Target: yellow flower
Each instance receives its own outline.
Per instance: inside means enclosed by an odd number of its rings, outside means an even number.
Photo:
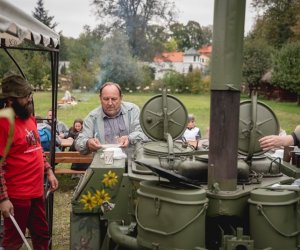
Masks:
[[[103,202],[109,201],[111,198],[107,192],[106,193],[104,189],[100,190],[97,190],[95,195],[94,195],[96,203],[96,204],[101,206]]]
[[[118,177],[115,172],[110,171],[106,174],[104,174],[104,179],[102,181],[103,184],[108,187],[111,187],[117,184],[118,182]]]
[[[82,197],[80,201],[80,202],[84,204],[84,209],[87,209],[92,210],[97,204],[96,199],[88,190],[87,195],[82,195]]]

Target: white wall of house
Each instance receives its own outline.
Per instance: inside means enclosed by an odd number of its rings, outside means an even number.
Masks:
[[[184,55],[183,57],[183,61],[179,62],[153,62],[149,65],[154,68],[155,68],[156,73],[155,74],[155,79],[161,79],[164,75],[167,72],[173,70],[177,72],[183,74],[181,73],[185,74],[189,72],[190,65],[192,65],[193,70],[198,69],[202,71],[206,71],[208,70],[210,58],[206,55]]]
[[[155,68],[156,73],[155,74],[155,79],[161,79],[164,75],[167,72],[171,71],[175,71],[179,73],[184,73],[184,64],[181,62],[154,62],[150,64],[150,68],[151,67]]]

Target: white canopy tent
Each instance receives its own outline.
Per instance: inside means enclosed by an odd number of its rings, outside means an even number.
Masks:
[[[1,43],[5,42],[5,47],[16,46],[23,42],[23,40],[27,40],[32,41],[36,45],[40,45],[47,48],[57,48],[59,44],[59,35],[48,27],[12,4],[5,0],[0,0],[0,33]]]

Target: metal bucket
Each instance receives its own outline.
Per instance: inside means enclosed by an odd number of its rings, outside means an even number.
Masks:
[[[141,248],[150,249],[193,249],[196,247],[200,249],[205,247],[205,218],[208,201],[205,190],[201,189],[194,189],[179,187],[174,187],[170,183],[154,181],[142,181],[138,193],[138,202],[136,208],[136,218],[138,225],[138,233],[137,238],[138,244]]]
[[[292,250],[299,249],[298,246],[300,230],[299,205],[299,195],[296,191],[282,190],[256,189],[251,192],[250,197],[248,201],[250,205],[249,207],[250,211],[250,233],[251,237],[254,241],[254,245],[255,249],[261,249],[270,248],[274,250]]]

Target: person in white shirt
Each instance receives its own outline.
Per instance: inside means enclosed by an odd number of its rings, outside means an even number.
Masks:
[[[188,117],[188,121],[186,129],[183,135],[183,136],[187,141],[190,140],[197,140],[201,138],[201,133],[199,128],[197,127],[196,126],[195,118],[193,114],[189,114]]]
[[[63,103],[68,103],[72,101],[72,97],[70,91],[66,90],[63,98],[62,99]]]

